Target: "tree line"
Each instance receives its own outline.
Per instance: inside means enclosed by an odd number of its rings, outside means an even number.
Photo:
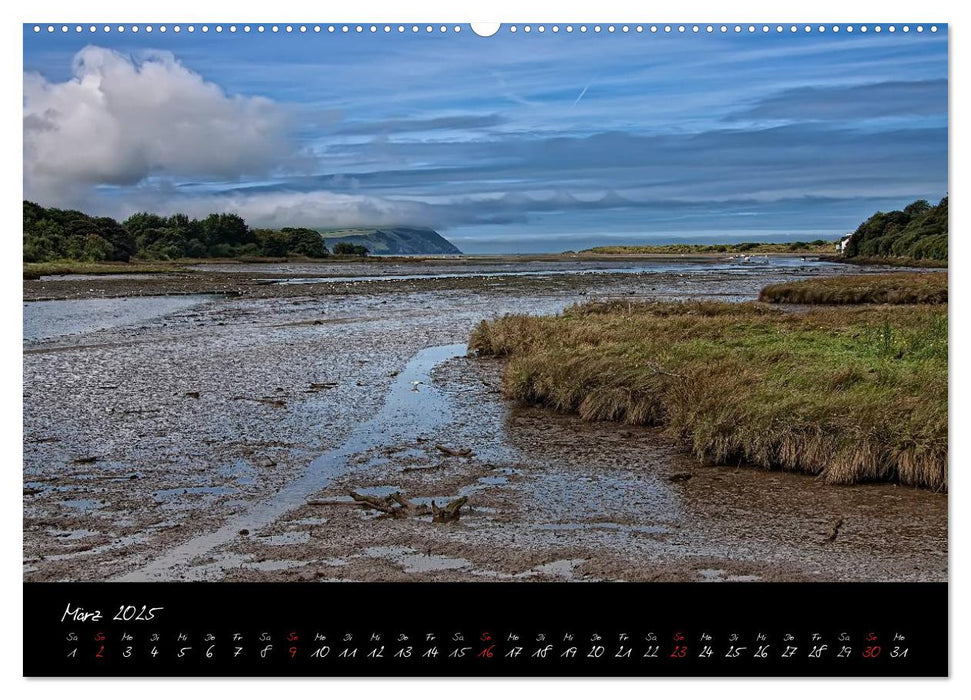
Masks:
[[[946,260],[948,256],[948,199],[946,195],[936,206],[925,200],[918,200],[908,205],[902,210],[876,213],[861,224],[851,236],[844,252],[845,257],[878,258],[903,258],[937,260]]]
[[[33,202],[23,201],[23,262],[47,262],[61,260],[92,261],[128,261],[134,258],[156,260],[190,258],[292,257],[323,258],[331,254],[318,231],[307,228],[262,229],[249,227],[241,216],[230,213],[213,213],[202,219],[193,219],[182,213],[167,217],[149,213],[137,213],[120,223],[110,217],[94,217],[79,211],[43,207]],[[332,254],[367,256],[366,246],[346,243],[336,243]]]

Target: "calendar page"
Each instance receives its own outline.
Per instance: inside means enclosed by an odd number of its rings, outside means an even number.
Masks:
[[[948,672],[948,24],[582,23],[476,24],[172,23],[28,23],[23,26],[23,529],[24,676],[947,676]]]

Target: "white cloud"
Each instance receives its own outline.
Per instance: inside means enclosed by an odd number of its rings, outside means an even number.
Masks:
[[[95,185],[133,185],[152,175],[183,177],[215,177],[227,179],[268,172],[293,155],[286,136],[286,115],[281,107],[267,98],[227,95],[218,85],[208,82],[166,52],[153,52],[135,60],[108,49],[90,46],[74,55],[72,79],[52,83],[39,74],[24,74],[24,196],[51,204],[70,200],[79,201]]]

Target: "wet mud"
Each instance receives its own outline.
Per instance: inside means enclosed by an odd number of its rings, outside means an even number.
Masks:
[[[678,444],[656,430],[598,423],[509,404],[501,398],[499,362],[465,357],[464,344],[476,321],[506,312],[549,313],[594,297],[752,299],[765,283],[840,271],[840,265],[767,269],[460,277],[293,284],[263,283],[267,277],[328,278],[330,270],[233,269],[231,283],[219,269],[199,272],[254,292],[195,297],[172,309],[149,299],[92,316],[74,299],[110,299],[113,294],[77,291],[92,280],[39,281],[47,294],[64,300],[55,312],[26,303],[25,312],[43,332],[24,333],[24,579],[39,580],[946,580],[947,574],[947,496],[892,485],[830,486],[803,475],[698,465]],[[458,522],[434,523],[430,513],[393,518],[353,503],[350,492],[382,499],[397,492],[419,507],[466,497]],[[145,279],[110,281],[119,297],[139,297]]]

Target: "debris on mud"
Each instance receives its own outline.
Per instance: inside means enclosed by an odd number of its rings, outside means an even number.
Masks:
[[[844,518],[840,517],[831,524],[827,537],[822,541],[825,543],[829,543],[835,541],[844,522]]]
[[[473,456],[473,451],[469,448],[453,448],[440,444],[436,444],[435,448],[447,455],[455,457],[464,457],[468,458]]]
[[[443,523],[459,521],[461,509],[468,501],[467,497],[461,497],[450,502],[443,507],[439,507],[433,500],[430,506],[422,504],[414,504],[398,492],[391,494],[384,498],[380,498],[351,491],[350,495],[353,499],[355,504],[378,511],[388,516],[395,518],[419,517],[432,514],[432,522]],[[342,504],[347,502],[316,502],[320,505],[333,505]]]
[[[286,401],[276,397],[265,397],[253,398],[240,395],[232,397],[235,400],[246,400],[264,404],[276,407],[286,407]]]
[[[401,469],[402,474],[417,472],[433,471],[443,469],[449,465],[442,463],[428,466],[408,466]]]
[[[460,508],[467,503],[467,497],[462,497],[447,504],[444,508],[439,508],[432,500],[433,522],[444,523],[458,521],[460,517]]]
[[[305,393],[317,393],[318,391],[331,389],[337,386],[337,382],[312,382],[309,386]]]
[[[24,442],[34,444],[46,444],[60,442],[62,438],[53,436],[45,437],[31,438],[29,439],[25,438]]]

